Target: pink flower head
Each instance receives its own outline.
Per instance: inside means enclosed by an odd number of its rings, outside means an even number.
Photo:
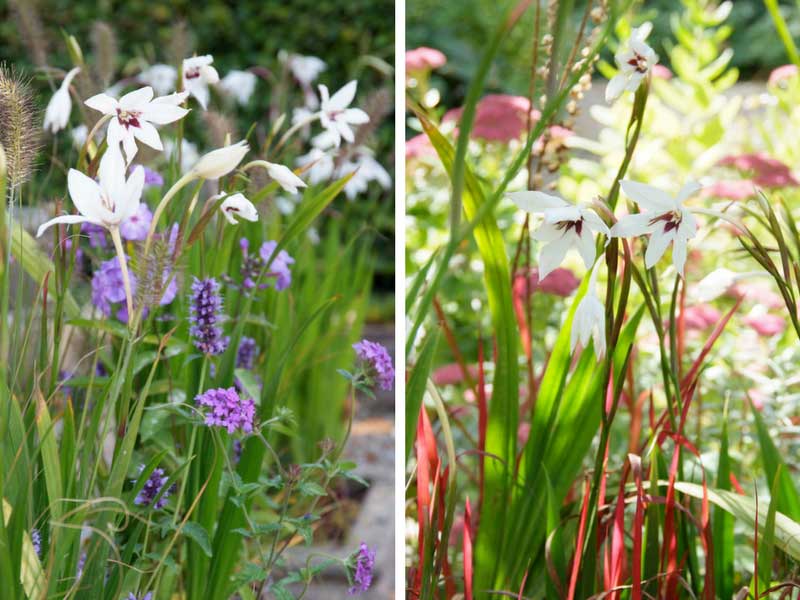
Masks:
[[[407,73],[432,70],[439,68],[446,64],[447,60],[446,56],[439,50],[423,46],[407,51],[405,56],[406,70]]]
[[[532,108],[528,98],[504,94],[492,94],[484,97],[478,103],[471,137],[488,141],[508,142],[520,138],[526,131],[529,114],[535,124],[540,117],[540,112]],[[457,108],[449,111],[443,116],[443,121],[459,121],[464,108]]]
[[[659,64],[654,64],[651,69],[652,76],[657,79],[670,80],[673,76],[673,74],[669,68],[663,65]]]
[[[718,322],[721,317],[721,313],[711,305],[705,304],[698,305],[687,307],[683,313],[684,323],[687,329],[692,330],[704,330]]]
[[[718,181],[710,185],[703,188],[702,193],[703,197],[711,197],[734,200],[742,200],[751,197],[755,194],[755,188],[753,180],[743,179],[745,180],[727,181]]]
[[[513,292],[515,297],[524,298],[528,290],[532,293],[539,292],[562,297],[567,297],[573,293],[578,287],[580,282],[569,269],[559,267],[550,272],[544,280],[539,281],[539,269],[535,267],[530,270],[527,283],[524,273],[516,275],[514,279]]]
[[[761,305],[769,309],[780,309],[785,305],[782,297],[771,289],[768,285],[761,283],[737,282],[730,288],[730,294],[736,298],[743,298]]]
[[[796,76],[798,72],[798,67],[793,64],[788,64],[777,68],[772,71],[768,79],[768,85],[779,85],[783,82]]]
[[[763,153],[752,153],[739,155],[729,155],[720,160],[717,164],[721,166],[730,166],[741,171],[749,172],[754,174],[753,181],[756,185],[771,188],[778,187],[799,186],[800,182],[793,175],[787,165]]]
[[[760,335],[766,337],[770,337],[782,333],[786,327],[786,322],[781,316],[770,314],[748,315],[743,320],[744,323],[752,328]]]
[[[425,156],[435,156],[436,154],[435,150],[431,144],[426,134],[420,134],[406,141],[406,159],[419,158]]]
[[[432,377],[433,382],[438,386],[455,385],[464,381],[464,373],[460,365],[456,363],[451,363],[438,368],[433,372]],[[468,365],[467,370],[471,378],[477,379],[479,372],[478,365]]]

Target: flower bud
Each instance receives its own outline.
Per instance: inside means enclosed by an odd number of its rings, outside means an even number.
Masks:
[[[214,150],[202,156],[192,170],[192,175],[205,179],[217,179],[229,173],[237,167],[249,150],[249,146],[245,141],[241,141],[235,144]]]
[[[220,209],[230,224],[238,224],[236,216],[252,222],[258,221],[258,213],[255,206],[241,193],[236,193],[225,198],[220,207]]]

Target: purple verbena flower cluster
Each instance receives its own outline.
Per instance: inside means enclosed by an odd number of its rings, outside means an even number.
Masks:
[[[363,361],[368,370],[368,376],[376,381],[380,388],[387,391],[392,390],[395,374],[392,359],[385,347],[378,343],[364,339],[353,345],[359,359]]]
[[[259,350],[255,339],[245,336],[243,336],[238,347],[235,367],[250,370],[254,367],[256,357],[257,357]]]
[[[351,595],[356,595],[366,591],[370,588],[372,581],[375,558],[375,551],[369,549],[366,543],[361,542],[358,553],[355,556],[355,570],[353,574],[353,579],[354,585],[349,588],[348,593]]]
[[[121,235],[125,240],[132,241],[145,241],[152,221],[153,215],[148,206],[144,202],[140,203],[136,212],[121,223],[119,229]]]
[[[113,305],[118,304],[122,305],[116,313],[117,319],[123,322],[127,322],[128,318],[124,287],[119,260],[116,256],[101,263],[99,268],[94,272],[91,283],[92,291],[91,297],[93,305],[106,317],[111,316]],[[162,307],[171,303],[177,295],[178,289],[178,283],[176,278],[172,277],[169,269],[165,269],[162,274],[162,282],[165,284],[169,282],[164,290],[159,302]],[[132,294],[136,299],[138,280],[134,272],[129,272]]]
[[[106,231],[102,226],[84,221],[81,226],[81,232],[88,236],[90,247],[97,248],[105,248],[107,245]]]
[[[151,474],[143,487],[134,500],[134,504],[142,506],[148,506],[154,501],[153,508],[157,510],[163,508],[166,504],[168,498],[174,490],[174,485],[168,489],[155,501],[168,479],[163,468],[155,468]]]
[[[256,282],[263,272],[267,262],[277,246],[277,241],[268,241],[263,243],[258,253],[249,253],[249,241],[245,238],[241,238],[240,245],[243,256],[242,265],[240,270],[242,278],[241,289],[246,290],[256,289]],[[285,250],[281,250],[275,257],[271,264],[268,272],[262,274],[265,278],[275,278],[275,289],[281,291],[289,287],[291,283],[291,266],[295,261]],[[269,287],[270,283],[263,283],[258,286],[261,290]],[[231,284],[235,283],[227,276],[225,281]]]
[[[222,329],[217,325],[222,311],[222,298],[219,292],[220,285],[213,277],[201,280],[195,278],[192,288],[192,293],[190,309],[190,321],[192,325],[190,329],[190,334],[194,339],[194,346],[203,353],[210,355],[218,355],[224,352],[228,345],[230,338],[222,336]]]
[[[195,397],[196,404],[212,409],[205,413],[205,423],[210,426],[216,426],[225,428],[229,434],[239,431],[249,435],[253,430],[253,422],[255,414],[255,405],[253,400],[241,398],[234,388],[226,388],[211,389]]]

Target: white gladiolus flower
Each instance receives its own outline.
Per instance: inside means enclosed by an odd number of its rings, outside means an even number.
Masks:
[[[592,210],[571,204],[559,197],[536,191],[522,191],[507,194],[519,208],[532,213],[542,213],[544,217],[543,223],[531,236],[543,244],[539,253],[539,277],[541,281],[562,263],[568,251],[572,248],[577,249],[587,269],[594,264],[596,253],[595,233],[609,235],[609,229],[596,213]]]
[[[257,79],[255,74],[248,71],[232,70],[220,81],[220,87],[226,93],[234,97],[238,103],[243,106],[247,104],[255,90]]]
[[[150,66],[138,75],[138,79],[144,84],[149,85],[154,89],[156,94],[163,95],[175,90],[177,79],[177,71],[173,66],[165,64],[155,64]]]
[[[326,63],[319,58],[314,56],[307,56],[296,54],[290,54],[288,60],[288,66],[295,79],[303,86],[310,86],[326,68]]]
[[[202,156],[198,162],[194,166],[191,171],[194,176],[206,179],[217,179],[227,174],[236,168],[240,163],[249,150],[249,145],[244,140],[240,142],[214,150]]]
[[[382,188],[387,189],[392,186],[392,180],[391,176],[381,164],[375,160],[366,148],[360,148],[353,161],[347,161],[340,167],[338,176],[342,177],[353,172],[351,179],[345,184],[344,191],[348,199],[352,200],[358,195],[366,191],[370,182],[374,181],[378,183]]]
[[[303,167],[311,165],[306,171],[309,182],[313,185],[330,180],[333,175],[335,168],[334,158],[331,154],[324,151],[319,148],[313,147],[308,153],[297,158],[297,164]]]
[[[108,125],[107,138],[109,146],[115,146],[121,142],[126,155],[127,163],[131,162],[137,152],[136,139],[157,150],[163,150],[163,146],[157,130],[153,124],[162,125],[182,119],[189,111],[179,105],[188,97],[186,92],[153,98],[153,88],[147,86],[123,96],[118,100],[104,93],[96,95],[85,101],[86,106],[112,117]]]
[[[144,168],[138,165],[126,181],[126,166],[118,146],[110,146],[102,158],[98,169],[99,183],[75,169],[70,169],[68,175],[68,188],[71,199],[80,214],[60,216],[50,220],[40,226],[37,232],[37,237],[41,236],[47,228],[58,223],[70,224],[87,222],[102,226],[110,230],[118,229],[119,224],[137,212],[144,184]]]
[[[635,92],[643,80],[658,61],[658,57],[654,51],[645,41],[652,28],[651,23],[646,23],[632,31],[627,47],[616,54],[615,58],[619,71],[607,84],[605,97],[607,102],[615,101],[625,90]]]
[[[54,94],[46,108],[44,119],[44,129],[49,131],[54,134],[66,127],[71,113],[72,103],[69,91],[69,87],[74,77],[80,72],[80,68],[76,67],[67,73],[59,88]]]
[[[594,343],[594,349],[598,362],[606,353],[605,326],[605,306],[598,296],[596,290],[596,277],[601,263],[599,260],[592,270],[586,293],[579,303],[574,315],[570,335],[571,351],[574,351],[578,341],[585,348],[591,338]]]
[[[267,172],[270,178],[274,180],[286,191],[292,194],[298,194],[298,188],[307,187],[307,184],[300,178],[289,168],[283,165],[268,162],[264,161]]]
[[[320,121],[323,127],[332,134],[335,141],[335,145],[339,146],[342,138],[349,142],[354,142],[354,134],[351,125],[363,124],[369,122],[369,116],[363,110],[356,108],[348,108],[355,96],[358,81],[353,80],[336,92],[333,96],[329,95],[328,88],[324,85],[319,85],[321,98]]]
[[[183,89],[188,91],[191,95],[195,97],[203,109],[206,109],[209,99],[209,90],[208,86],[219,82],[219,75],[215,68],[211,66],[214,58],[210,55],[191,57],[183,60]]]
[[[688,209],[683,206],[684,201],[701,189],[698,183],[686,183],[675,198],[660,190],[642,183],[631,181],[621,181],[621,190],[638,205],[643,212],[622,217],[611,229],[611,235],[615,237],[628,237],[649,234],[650,237],[645,255],[645,266],[649,269],[657,263],[671,243],[673,247],[672,260],[677,271],[683,277],[687,251],[687,242],[697,233],[697,221]]]
[[[259,216],[256,207],[241,193],[237,193],[226,197],[221,204],[220,209],[227,220],[231,224],[238,224],[237,217],[253,222],[257,222]]]

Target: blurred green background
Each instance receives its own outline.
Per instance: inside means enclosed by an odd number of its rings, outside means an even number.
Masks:
[[[406,29],[407,49],[424,45],[436,47],[447,55],[448,63],[435,74],[447,79],[447,85],[439,88],[448,91],[448,96],[444,98],[444,106],[457,106],[461,104],[465,90],[465,82],[469,80],[485,46],[477,40],[488,40],[502,14],[495,0],[406,0],[407,25]],[[788,62],[783,46],[777,42],[773,23],[761,0],[735,0],[727,24],[734,29],[728,43],[734,51],[732,66],[739,68],[742,79],[765,78],[771,69]],[[527,93],[533,11],[529,10],[523,18],[523,24],[514,28],[509,35],[511,39],[502,45],[488,83],[488,89],[523,95]],[[662,63],[669,67],[666,52],[671,36],[671,16],[681,11],[682,3],[678,0],[646,0],[638,4],[637,19],[652,21],[654,28],[648,40],[661,58]],[[794,0],[783,0],[779,3],[794,38],[800,37],[800,13]],[[582,13],[573,15],[577,26]]]

